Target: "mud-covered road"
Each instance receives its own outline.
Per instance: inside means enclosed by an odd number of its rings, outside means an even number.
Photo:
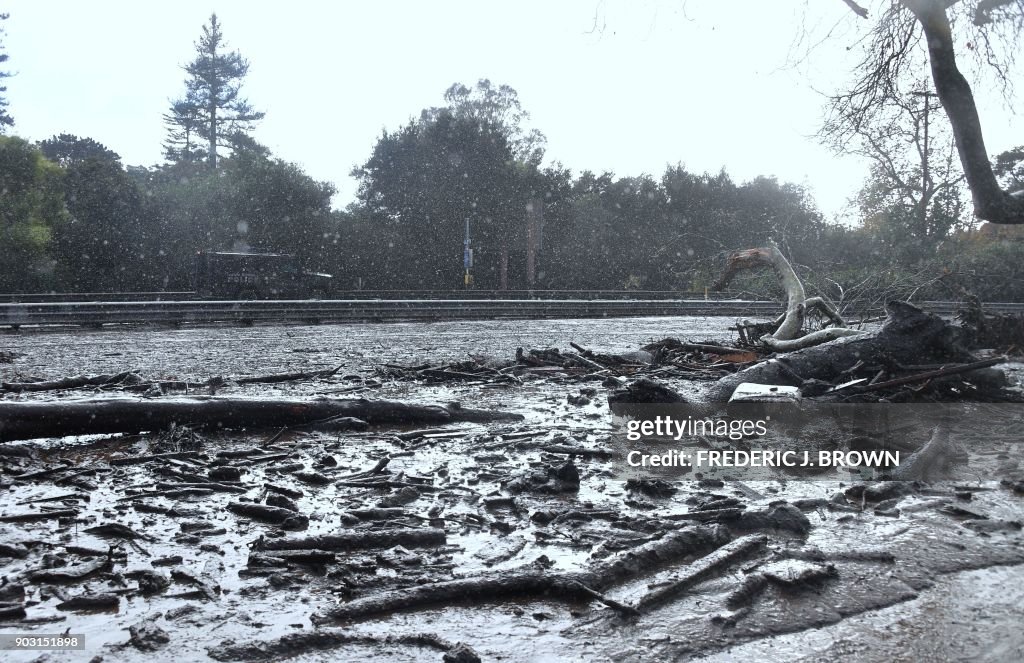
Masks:
[[[269,660],[475,660],[463,643],[484,661],[658,660],[765,661],[1024,660],[1024,538],[1021,533],[1024,499],[997,479],[1019,476],[1015,450],[992,461],[1003,475],[969,483],[941,483],[866,497],[835,481],[678,482],[671,486],[628,487],[615,478],[617,458],[604,455],[611,422],[602,379],[542,371],[520,381],[454,380],[432,382],[401,380],[381,367],[448,363],[473,357],[509,360],[520,348],[569,348],[570,343],[607,352],[625,352],[670,335],[695,341],[728,341],[730,319],[641,318],[606,320],[476,322],[334,326],[276,326],[26,333],[0,336],[0,381],[15,383],[130,370],[149,379],[197,383],[224,376],[218,395],[381,398],[516,412],[523,421],[342,430],[212,432],[185,428],[142,435],[41,440],[0,445],[0,633],[85,634],[85,652],[2,652],[5,661]],[[329,619],[331,611],[387,594],[402,596],[456,578],[523,572],[550,576],[630,564],[630,551],[647,550],[672,533],[690,531],[700,538],[768,537],[751,551],[700,576],[673,597],[634,616],[600,602],[562,595],[568,585],[508,598],[492,595],[346,619]],[[720,543],[618,577],[600,592],[609,602],[629,605],[682,577]],[[443,543],[347,547],[302,557],[287,542],[319,535],[362,535],[440,529]],[[285,530],[239,513],[238,505],[264,502],[270,500],[309,519],[307,527]],[[233,378],[341,367],[328,378],[235,386]],[[5,401],[106,398],[100,389],[0,394]],[[2,523],[3,517],[60,512],[52,517]],[[592,450],[567,462],[566,448]],[[740,508],[745,516],[705,517]],[[101,606],[76,607],[97,596]]]

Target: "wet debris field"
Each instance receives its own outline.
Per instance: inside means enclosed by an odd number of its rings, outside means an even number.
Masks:
[[[1024,487],[1013,449],[990,462],[1000,473],[956,483],[689,480],[624,482],[617,479],[607,395],[619,380],[645,371],[636,350],[669,336],[709,345],[731,339],[725,319],[642,318],[602,320],[35,332],[0,337],[0,380],[7,385],[47,385],[47,389],[3,389],[2,401],[53,403],[113,397],[158,400],[189,394],[262,399],[367,398],[521,416],[513,419],[468,418],[435,424],[364,423],[342,418],[327,425],[228,430],[185,424],[143,434],[80,436],[0,443],[0,633],[84,634],[86,651],[4,652],[4,660],[385,660],[718,660],[1021,660],[1024,581],[1021,526]],[[752,361],[750,356],[713,355],[684,347],[656,375],[683,392]]]

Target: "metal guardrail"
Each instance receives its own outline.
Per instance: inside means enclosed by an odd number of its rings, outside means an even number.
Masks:
[[[690,299],[738,299],[739,295],[728,291],[707,293],[692,291],[664,290],[557,290],[532,289],[528,290],[372,290],[338,291],[330,297],[335,300],[375,299],[392,300],[432,300],[441,299],[454,300],[473,299],[528,300],[537,299],[578,300],[667,300]],[[0,303],[90,302],[153,301],[195,301],[203,299],[195,291],[169,291],[165,292],[47,293],[0,293]]]
[[[660,316],[708,316],[773,317],[782,311],[780,302],[747,300],[494,300],[326,300],[81,302],[21,303],[0,304],[0,327],[67,325],[94,326],[143,323],[176,325],[223,322],[249,324],[260,322],[363,322],[498,319],[591,318]],[[918,302],[926,310],[942,315],[952,315],[958,306],[956,302]],[[1024,303],[997,303],[984,305],[987,311],[1024,314]]]
[[[69,302],[162,301],[178,301],[198,299],[197,294],[191,291],[178,291],[174,292],[125,292],[103,293],[59,293],[55,292],[41,293],[12,293],[0,294],[0,303],[20,303]]]
[[[271,321],[341,322],[458,320],[481,319],[585,318],[700,315],[769,315],[778,311],[779,305],[773,302],[747,301],[661,300],[303,300],[286,301],[209,301],[16,303],[0,304],[0,324],[12,327],[43,325],[83,325],[100,326],[106,324],[141,323],[184,324],[219,322],[253,323]]]

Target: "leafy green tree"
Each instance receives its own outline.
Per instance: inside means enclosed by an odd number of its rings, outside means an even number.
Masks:
[[[200,114],[201,107],[193,94],[188,94],[185,99],[174,101],[168,113],[164,114],[163,119],[167,127],[167,138],[163,143],[165,159],[172,163],[183,163],[188,164],[201,162],[206,159],[208,152],[203,145],[203,126]]]
[[[144,193],[145,231],[142,238],[143,251],[152,272],[157,275],[157,288],[188,289],[196,252],[204,250],[249,249],[298,255],[310,268],[321,268],[323,262],[335,248],[330,203],[334,190],[332,185],[314,180],[295,165],[273,157],[268,149],[244,134],[235,134],[232,155],[222,160],[219,170],[213,173],[202,163],[180,163],[153,169],[133,169],[131,175]]]
[[[510,277],[532,282],[533,276],[515,267],[536,264],[536,249],[542,242],[543,209],[548,187],[539,165],[543,157],[544,135],[524,126],[529,117],[520,104],[516,91],[508,85],[493,86],[486,78],[472,88],[456,83],[443,95],[447,105],[423,110],[419,119],[393,133],[384,133],[370,159],[353,173],[361,180],[361,198],[372,218],[387,219],[404,224],[410,230],[429,224],[429,241],[409,251],[409,258],[426,272],[431,283],[440,287],[451,287],[460,282],[464,223],[470,223],[477,286],[507,288]],[[527,247],[534,252],[527,260]]]
[[[0,134],[5,133],[7,127],[12,126],[14,122],[7,110],[9,103],[6,98],[7,87],[0,84]],[[3,52],[4,48],[1,40],[0,43],[0,65],[8,60],[9,56]],[[0,81],[11,76],[9,72],[0,70]],[[9,14],[5,13],[0,13],[0,22],[9,19]],[[4,36],[4,31],[0,27],[0,38]]]
[[[925,199],[920,193],[921,170],[916,167],[890,161],[890,165],[872,164],[869,177],[856,199],[857,204],[864,227],[886,246],[891,259],[915,261],[932,256],[937,245],[955,231],[964,229],[969,225],[968,212],[961,187],[962,179],[957,173],[949,172],[951,178],[932,186]],[[945,164],[947,172],[951,164],[948,160]]]
[[[147,264],[151,256],[146,236],[150,232],[144,199],[136,183],[124,170],[117,154],[91,138],[81,138],[68,134],[61,134],[40,143],[42,153],[63,167],[62,189],[70,220],[59,227],[54,235],[54,250],[59,278],[64,289],[75,291],[133,291],[146,290],[156,285],[149,280]]]
[[[81,138],[71,134],[63,133],[40,142],[39,147],[45,157],[51,161],[63,167],[84,161],[91,158],[105,161],[120,162],[120,157],[117,153],[91,138]]]
[[[337,288],[355,290],[412,289],[424,287],[421,280],[427,276],[410,268],[408,257],[416,254],[415,237],[402,231],[406,229],[394,219],[375,217],[365,205],[352,204],[346,210],[334,212],[331,216],[327,239],[328,250],[322,263],[324,269],[335,276]]]
[[[1018,192],[1024,190],[1024,144],[996,156],[993,168],[996,175],[1007,190],[1013,192]]]
[[[217,168],[218,147],[232,147],[230,139],[235,133],[249,133],[256,122],[264,117],[264,113],[255,111],[245,98],[240,96],[241,85],[248,71],[249,63],[238,51],[228,51],[215,12],[202,29],[203,33],[196,45],[197,57],[184,68],[188,75],[185,97],[173,102],[169,113],[164,116],[168,129],[168,139],[165,144],[165,154],[171,162],[190,161],[204,156],[212,170]]]
[[[335,192],[333,185],[312,179],[296,164],[272,158],[268,149],[243,136],[223,170],[224,222],[236,232],[233,240],[263,250],[298,255],[309,267],[317,267],[331,250],[330,225],[331,199]]]
[[[461,281],[463,230],[466,219],[470,220],[482,287],[495,286],[499,276],[499,261],[495,259],[507,243],[503,222],[516,206],[516,190],[508,184],[516,177],[512,150],[505,136],[480,119],[460,117],[449,111],[430,112],[393,133],[384,133],[367,162],[353,172],[360,180],[360,198],[374,218],[389,219],[402,225],[406,234],[415,239],[406,251],[409,270],[423,275],[425,285],[431,287],[453,287]]]
[[[0,136],[0,213],[0,289],[11,291],[37,290],[52,285],[53,262],[49,252],[54,231],[65,222],[66,214],[60,185],[61,173],[59,168],[45,159],[40,151],[22,138]]]
[[[531,116],[522,107],[515,89],[505,84],[494,86],[489,79],[480,79],[472,89],[460,83],[453,84],[445,93],[446,108],[457,118],[467,118],[475,120],[506,137],[516,160],[538,166],[543,158],[547,138],[538,129],[529,129],[525,126]],[[427,111],[428,118],[443,110],[435,108]]]
[[[227,222],[227,206],[223,180],[203,164],[183,163],[164,167],[130,169],[129,173],[144,194],[147,231],[145,235],[150,272],[154,277],[157,289],[186,290],[191,288],[191,275],[196,252],[201,250],[230,248],[237,231]]]
[[[534,206],[539,206],[538,219],[543,217],[543,199],[540,194],[544,179],[539,169],[544,153],[546,138],[539,130],[526,128],[530,114],[521,106],[516,89],[504,84],[495,86],[489,79],[480,79],[472,89],[460,83],[453,84],[443,96],[447,104],[443,109],[431,109],[425,112],[428,117],[444,110],[450,112],[458,119],[467,119],[478,122],[491,134],[500,135],[509,146],[514,164],[507,177],[493,181],[491,186],[503,189],[501,194],[508,202],[498,215],[486,217],[482,227],[484,244],[478,247],[481,257],[491,251],[497,258],[497,265],[492,261],[485,264],[485,269],[497,267],[498,286],[503,290],[509,286],[510,266],[524,264],[528,232]],[[513,253],[524,256],[524,260],[510,261]]]

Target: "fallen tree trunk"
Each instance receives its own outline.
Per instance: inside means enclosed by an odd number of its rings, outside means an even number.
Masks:
[[[126,398],[48,402],[0,402],[0,442],[28,439],[90,434],[135,433],[165,429],[173,424],[232,429],[299,426],[344,417],[354,417],[372,424],[443,424],[460,421],[519,420],[521,415],[499,411],[470,409],[455,405],[446,406],[410,404],[398,402],[357,399],[280,400],[274,399],[211,397],[185,397],[172,399],[142,399]]]
[[[313,623],[324,623],[333,620],[353,620],[373,615],[443,603],[477,599],[486,600],[516,596],[529,596],[575,600],[591,600],[595,593],[659,567],[681,559],[695,552],[724,544],[729,538],[726,530],[719,526],[699,526],[671,532],[659,539],[625,552],[609,561],[598,563],[587,570],[575,572],[554,572],[534,568],[518,569],[388,591],[360,598],[313,615]]]
[[[858,362],[888,364],[894,362],[901,364],[932,362],[974,362],[975,358],[959,344],[957,330],[938,317],[905,302],[891,301],[886,306],[888,318],[879,332],[843,338],[789,353],[760,363],[720,379],[705,396],[709,402],[726,402],[741,382],[801,386],[801,380],[813,379],[831,381]]]

